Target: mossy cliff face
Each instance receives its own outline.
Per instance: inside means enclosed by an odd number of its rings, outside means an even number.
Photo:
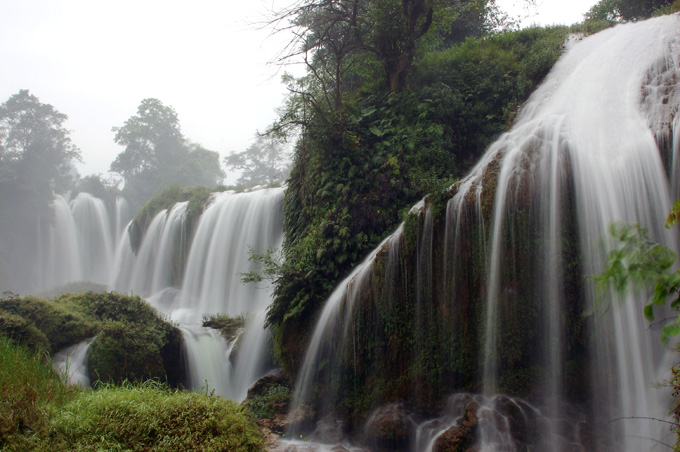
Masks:
[[[499,243],[500,269],[496,299],[490,300],[491,245],[494,221],[500,221],[493,209],[500,174],[498,161],[491,161],[480,179],[484,185],[475,184],[465,192],[445,191],[428,197],[423,207],[407,215],[397,247],[385,245],[376,255],[370,273],[353,292],[356,297],[350,316],[340,315],[341,323],[334,330],[346,332],[340,365],[332,364],[335,359],[319,361],[316,393],[324,396],[311,405],[321,417],[334,405],[336,413],[346,420],[348,430],[360,428],[373,409],[395,401],[406,401],[412,409],[426,413],[436,413],[447,395],[459,392],[482,392],[484,387],[485,346],[491,330],[495,331],[495,384],[498,392],[533,399],[545,394],[552,373],[550,355],[554,349],[545,326],[546,306],[558,300],[546,300],[543,263],[546,244],[536,180],[526,170],[510,182]],[[561,351],[560,365],[564,371],[563,381],[572,382],[589,378],[586,363],[588,327],[583,315],[582,276],[579,260],[578,240],[571,188],[566,182],[560,203],[562,213],[559,243],[561,315],[558,323],[566,342],[559,344]],[[570,383],[565,385],[568,399],[576,404],[590,398]],[[496,302],[496,313],[487,325],[489,304]],[[569,180],[567,163],[563,180]],[[530,166],[531,154],[525,163]]]

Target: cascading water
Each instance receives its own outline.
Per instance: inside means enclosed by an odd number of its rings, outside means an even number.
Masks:
[[[46,255],[45,287],[76,281],[88,280],[106,283],[115,291],[140,295],[161,312],[178,322],[184,336],[189,385],[197,390],[207,387],[218,394],[238,400],[244,399],[251,384],[267,371],[269,333],[264,327],[266,309],[271,300],[270,286],[243,285],[240,274],[251,270],[250,250],[257,253],[281,247],[283,237],[283,189],[269,189],[246,193],[217,193],[197,221],[193,237],[189,237],[187,221],[188,202],[177,203],[172,208],[158,212],[147,227],[136,251],[132,247],[129,235],[130,224],[125,201],[121,197],[115,202],[115,215],[109,216],[102,201],[82,192],[70,205],[61,197],[55,201],[56,221],[48,240],[51,245]],[[240,338],[229,343],[216,331],[201,327],[203,314],[247,315],[247,320]]]
[[[604,31],[572,45],[524,107],[513,129],[494,143],[468,177],[455,186],[442,227],[430,238],[430,210],[420,209],[420,234],[412,247],[405,243],[395,247],[401,267],[394,271],[381,256],[384,243],[334,291],[320,314],[296,384],[294,411],[304,404],[325,405],[311,400],[315,389],[323,388],[323,398],[337,404],[340,396],[328,382],[351,378],[354,398],[362,394],[355,388],[380,381],[373,404],[401,396],[428,410],[428,388],[421,388],[417,380],[426,374],[433,386],[432,393],[473,388],[481,393],[451,404],[456,411],[423,429],[414,447],[431,450],[437,437],[450,429],[460,429],[466,411],[483,420],[473,435],[482,451],[543,450],[650,450],[658,441],[671,442],[665,423],[641,418],[666,419],[670,402],[669,391],[657,387],[669,366],[667,349],[659,345],[658,331],[648,328],[641,311],[647,297],[638,293],[603,295],[611,308],[602,313],[588,276],[602,271],[608,245],[608,226],[615,221],[643,224],[656,239],[677,250],[676,236],[662,227],[673,196],[679,196],[675,175],[678,164],[678,109],[680,105],[680,17],[668,16]],[[400,376],[411,380],[397,389],[385,383],[382,369],[398,338],[387,330],[388,318],[381,310],[398,304],[401,296],[408,300],[399,309],[412,308],[415,332],[404,338],[408,362]],[[359,324],[372,315],[375,336],[364,342],[353,339]],[[397,275],[396,279],[363,284],[367,275]],[[422,349],[424,333],[439,341],[429,349]],[[517,393],[533,404],[502,396],[498,393]],[[388,286],[398,286],[411,296],[392,292]],[[366,366],[375,370],[372,378],[361,373]],[[330,369],[347,376],[326,376]],[[596,311],[598,315],[586,318],[583,314]]]
[[[54,355],[53,360],[53,367],[66,383],[74,385],[76,384],[85,387],[90,387],[90,381],[87,368],[87,357],[89,352],[89,348],[94,338],[92,338],[61,350]]]
[[[112,261],[119,237],[118,225],[129,221],[129,213],[124,199],[120,198],[116,201],[116,208],[112,219],[103,201],[87,193],[79,193],[70,203],[63,197],[57,196],[53,203],[55,215],[54,223],[47,232],[46,243],[46,251],[41,259],[43,263],[41,289],[46,289],[70,282],[87,281],[103,284],[109,283]]]
[[[268,334],[264,327],[265,311],[271,300],[271,288],[241,284],[240,274],[251,270],[250,251],[260,253],[281,247],[283,236],[283,189],[271,189],[247,193],[234,194],[228,193],[218,194],[213,202],[202,214],[188,256],[184,280],[172,318],[182,324],[199,324],[202,315],[223,313],[232,316],[249,313],[238,354],[234,359],[229,374],[221,377],[229,381],[228,390],[224,395],[236,400],[242,400],[246,397],[248,387],[264,373],[267,359],[266,349]],[[220,358],[220,352],[213,355],[202,354],[195,367],[209,366],[210,362]],[[191,341],[194,336],[185,334],[185,341]]]

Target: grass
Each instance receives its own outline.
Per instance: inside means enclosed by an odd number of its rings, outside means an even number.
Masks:
[[[51,445],[59,450],[86,451],[94,450],[167,451],[221,451],[248,452],[261,450],[262,441],[256,428],[246,417],[240,406],[231,401],[209,395],[182,391],[171,391],[164,385],[152,382],[141,384],[124,384],[120,386],[104,386],[94,391],[86,392],[65,405],[59,412],[46,435]]]
[[[33,432],[40,431],[45,428],[50,419],[49,406],[54,403],[59,404],[74,391],[63,384],[59,378],[49,365],[47,356],[39,351],[34,351],[25,346],[17,346],[8,339],[0,335],[0,450],[13,451],[28,450],[28,441]]]
[[[37,452],[58,450],[81,451],[218,451],[253,452],[262,450],[263,441],[257,429],[241,407],[233,402],[206,394],[171,390],[166,385],[154,382],[138,383],[124,383],[120,385],[99,385],[93,390],[84,391],[64,385],[52,369],[46,355],[12,343],[9,339],[0,337],[0,452],[31,451]]]

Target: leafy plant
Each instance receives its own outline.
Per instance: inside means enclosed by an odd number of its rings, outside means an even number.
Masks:
[[[670,302],[670,307],[677,310],[680,305],[680,269],[671,271],[677,259],[677,254],[665,246],[650,239],[648,230],[638,224],[632,225],[619,223],[615,223],[610,226],[610,233],[618,242],[618,246],[607,254],[606,269],[594,278],[599,288],[610,287],[621,293],[631,286],[643,289],[653,287],[653,292],[644,307],[644,316],[650,322],[655,319],[654,307],[667,305],[669,297],[674,297]],[[675,320],[663,327],[661,335],[661,342],[667,342],[669,338],[680,334],[680,314]],[[669,229],[680,221],[680,200],[673,207],[664,225]]]

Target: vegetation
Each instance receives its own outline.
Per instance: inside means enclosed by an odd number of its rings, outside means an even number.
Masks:
[[[101,385],[90,391],[84,391],[64,385],[50,366],[44,355],[14,344],[0,336],[0,449],[9,452],[68,450],[75,451],[108,450],[155,451],[233,451],[252,452],[262,450],[263,441],[254,425],[242,408],[230,401],[204,394],[170,390],[167,386],[154,382],[133,384],[125,383],[119,386]]]
[[[173,108],[162,104],[158,99],[147,98],[143,100],[137,110],[137,114],[129,118],[122,127],[114,127],[116,143],[125,147],[124,151],[119,154],[111,165],[111,170],[121,175],[125,183],[123,195],[136,206],[140,206],[153,195],[171,184],[215,186],[221,183],[225,175],[219,165],[219,153],[205,149],[200,145],[188,142],[181,133],[178,116]]]
[[[289,175],[289,157],[284,147],[284,143],[272,136],[258,135],[255,142],[244,151],[231,154],[224,159],[225,166],[241,173],[235,185],[240,188],[251,188],[257,186],[270,186],[277,183],[282,184]]]
[[[0,334],[0,401],[0,450],[17,451],[24,451],[29,450],[29,439],[33,433],[40,431],[46,427],[49,422],[49,404],[63,402],[69,391],[50,367],[44,354],[40,351],[30,350],[26,347],[16,345]]]
[[[202,326],[219,330],[224,337],[229,341],[233,341],[244,327],[247,319],[245,314],[235,317],[231,317],[225,314],[210,314],[212,315],[203,314]]]
[[[633,21],[646,19],[658,14],[666,14],[680,10],[680,2],[673,0],[601,0],[586,13],[586,22],[593,21],[604,21],[614,23],[625,21]]]
[[[136,381],[155,379],[177,386],[183,381],[184,375],[181,359],[181,333],[172,325],[160,318],[157,312],[140,298],[113,293],[93,293],[76,294],[66,294],[50,300],[12,295],[0,299],[0,332],[14,341],[34,347],[41,346],[53,353],[91,337],[98,336],[91,345],[88,363],[89,372],[93,382],[99,381],[120,383],[127,380]]]
[[[4,256],[0,264],[0,287],[4,289],[25,290],[37,279],[34,264],[38,255],[38,243],[35,239],[41,226],[46,226],[52,218],[50,206],[55,193],[62,193],[69,188],[73,177],[73,162],[80,160],[80,151],[72,144],[68,130],[64,127],[68,117],[48,104],[44,104],[27,90],[21,90],[0,106],[0,255]]]
[[[447,187],[476,161],[491,141],[509,126],[521,105],[559,57],[569,29],[564,27],[498,33],[481,40],[468,40],[446,49],[425,49],[410,70],[410,89],[392,93],[375,80],[382,78],[380,65],[363,64],[361,71],[352,74],[352,90],[342,91],[342,108],[318,103],[320,87],[309,77],[294,81],[294,91],[275,131],[286,130],[285,124],[301,124],[302,134],[296,146],[293,166],[285,199],[284,229],[286,234],[281,271],[276,283],[276,298],[268,313],[268,322],[274,329],[278,355],[289,371],[293,371],[302,352],[299,347],[316,310],[340,278],[389,232],[394,229],[410,206],[424,195]]]
[[[653,292],[644,308],[644,315],[647,320],[654,321],[655,317],[654,308],[667,305],[670,297],[670,307],[676,311],[680,306],[680,269],[673,270],[678,256],[666,246],[658,243],[650,239],[648,230],[638,224],[632,225],[616,223],[610,226],[611,235],[617,242],[616,247],[608,253],[606,266],[602,273],[594,277],[599,287],[613,288],[619,292],[624,292],[632,286],[644,290],[654,287]],[[680,335],[680,314],[662,327],[661,342],[667,342],[670,337]],[[673,207],[665,223],[666,227],[670,229],[680,221],[680,200]]]
[[[81,451],[91,450],[170,451],[216,451],[253,452],[262,450],[263,442],[256,428],[238,405],[231,401],[204,394],[171,391],[166,387],[153,382],[140,385],[105,386],[80,395],[62,407],[45,433],[45,438],[50,438],[50,449]]]
[[[275,418],[277,414],[286,414],[292,397],[292,392],[290,387],[280,384],[268,386],[262,394],[257,394],[250,397],[245,401],[245,407],[249,414],[255,419],[261,420],[265,419],[270,420]]]

